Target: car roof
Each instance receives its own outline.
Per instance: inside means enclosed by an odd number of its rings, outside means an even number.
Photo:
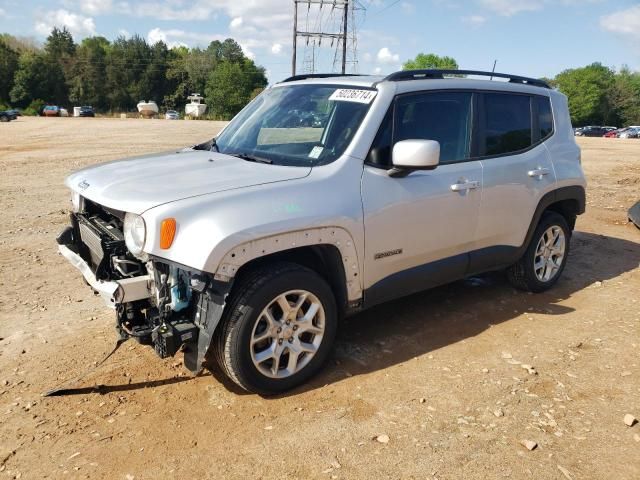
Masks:
[[[377,75],[359,75],[333,76],[321,76],[283,81],[273,86],[305,85],[312,84],[350,87],[373,88],[382,83],[397,84],[397,93],[402,93],[414,91],[438,89],[463,89],[509,91],[521,93],[534,93],[540,95],[549,96],[550,89],[535,85],[496,79],[485,79],[454,77],[436,78],[420,78],[399,81],[387,80],[387,76]]]
[[[333,85],[338,85],[364,87],[372,88],[377,83],[383,80],[385,77],[381,75],[350,75],[346,76],[338,76],[318,77],[302,78],[279,83],[273,86],[303,85],[308,84]]]

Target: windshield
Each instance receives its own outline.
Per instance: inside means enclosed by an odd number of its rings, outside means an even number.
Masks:
[[[333,162],[343,153],[353,138],[377,92],[371,89],[348,89],[325,85],[294,85],[274,88],[265,91],[237,115],[215,140],[215,147],[221,153],[238,156],[245,159],[290,166],[315,166]]]

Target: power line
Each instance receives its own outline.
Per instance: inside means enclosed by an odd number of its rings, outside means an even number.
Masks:
[[[394,0],[388,5],[384,7],[379,10],[373,12],[368,16],[374,16],[384,12],[390,9],[399,3],[402,0]]]
[[[355,21],[354,13],[355,9],[363,9],[362,4],[356,0],[293,0],[294,7],[293,36],[293,43],[291,63],[292,75],[296,74],[297,67],[298,43],[299,38],[305,39],[304,60],[305,69],[311,73],[315,72],[317,59],[316,54],[316,49],[322,46],[322,40],[328,41],[332,49],[335,45],[333,70],[337,70],[336,65],[340,57],[340,71],[345,74],[348,61],[347,47],[350,40],[354,51],[352,60],[355,65],[355,29],[353,25]],[[299,14],[306,5],[306,13],[303,21],[300,21]],[[315,16],[312,28],[310,22],[312,9]],[[348,30],[351,22],[351,30]]]

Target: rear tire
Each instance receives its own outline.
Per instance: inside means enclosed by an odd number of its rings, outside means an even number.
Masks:
[[[257,269],[244,278],[233,293],[213,342],[213,353],[220,367],[229,378],[245,390],[264,395],[277,394],[291,389],[305,382],[321,368],[329,355],[335,336],[338,318],[336,304],[332,291],[326,281],[314,271],[296,264],[283,262]]]
[[[518,262],[507,269],[508,279],[513,286],[521,290],[537,293],[545,291],[552,287],[560,277],[565,267],[569,252],[571,231],[564,217],[556,212],[545,212],[540,221],[525,252]]]

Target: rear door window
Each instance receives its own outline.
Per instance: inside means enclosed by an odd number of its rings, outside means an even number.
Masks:
[[[480,144],[481,156],[487,156],[502,155],[517,152],[529,148],[532,144],[531,97],[526,95],[495,93],[484,93],[484,107],[482,123],[484,126],[482,138]]]

